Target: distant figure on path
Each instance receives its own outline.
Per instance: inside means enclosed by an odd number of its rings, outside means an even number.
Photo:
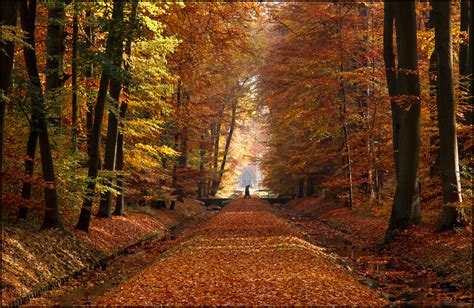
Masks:
[[[245,194],[244,199],[249,199],[251,198],[250,193],[250,185],[246,185],[245,190]]]

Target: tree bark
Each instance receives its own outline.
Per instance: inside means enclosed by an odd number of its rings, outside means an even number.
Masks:
[[[123,170],[124,148],[124,139],[123,130],[125,126],[125,121],[128,105],[126,101],[122,101],[120,108],[120,118],[119,127],[122,129],[118,131],[117,147],[116,170],[119,172]],[[128,74],[127,78],[130,78],[131,71],[130,60],[132,52],[133,31],[136,27],[136,19],[138,7],[138,0],[133,0],[129,30],[127,34],[127,39],[125,48],[125,52],[129,60],[124,65],[125,70]],[[117,176],[117,189],[119,193],[116,198],[116,206],[113,215],[119,216],[123,215],[125,206],[124,197],[124,190],[123,175],[119,174]],[[124,89],[125,93],[130,94],[130,83],[128,79],[124,80]]]
[[[214,184],[217,179],[218,175],[219,150],[219,143],[220,139],[223,116],[225,108],[225,104],[223,102],[217,118],[217,122],[215,123],[213,152],[213,160],[212,164],[213,176],[212,180],[210,180],[210,187],[209,191],[210,191],[209,195],[214,196],[216,195],[217,191]]]
[[[418,168],[419,164],[420,138],[420,89],[418,71],[418,65],[415,2],[397,2],[392,4],[395,9],[395,20],[397,36],[398,68],[398,87],[397,91],[401,102],[399,140],[397,188],[391,214],[389,225],[386,236],[387,241],[392,240],[394,231],[398,229],[404,229],[412,225],[421,223]]]
[[[398,178],[398,139],[400,127],[400,107],[398,106],[396,101],[398,80],[395,62],[395,55],[393,41],[393,30],[395,18],[393,4],[392,2],[386,1],[384,3],[384,21],[383,44],[383,52],[385,65],[387,86],[391,102],[392,136],[393,155],[395,166],[395,172]]]
[[[88,96],[87,101],[86,125],[87,135],[87,150],[89,156],[90,154],[91,142],[92,138],[93,118],[94,108],[92,100]],[[90,50],[95,39],[94,33],[94,29],[91,19],[92,13],[90,9],[86,11],[86,18],[89,19],[89,23],[85,29],[85,33],[87,38],[86,41],[86,48]],[[92,60],[87,66],[85,70],[84,74],[88,82],[91,80],[94,74],[94,66]]]
[[[22,29],[28,33],[26,39],[27,43],[34,48],[23,47],[25,62],[30,82],[30,94],[32,105],[32,120],[31,130],[36,130],[38,134],[41,157],[41,161],[43,177],[46,182],[44,190],[45,196],[45,213],[42,228],[62,227],[59,208],[54,168],[47,126],[46,113],[44,106],[44,97],[38,70],[35,46],[35,38],[36,0],[23,0],[20,5],[20,10]],[[50,34],[55,36],[55,31]],[[50,35],[48,30],[48,36]]]
[[[204,197],[205,191],[205,162],[206,152],[205,143],[206,129],[203,129],[203,132],[201,133],[200,140],[200,151],[199,149],[200,159],[199,164],[200,178],[198,188],[198,192],[197,196],[199,199]]]
[[[92,208],[95,194],[99,163],[99,152],[101,135],[102,123],[107,95],[107,90],[111,76],[111,70],[104,64],[100,82],[98,95],[94,113],[94,119],[91,137],[91,141],[89,157],[89,165],[88,176],[89,182],[87,187],[86,196],[83,202],[79,219],[75,229],[88,231],[89,227]],[[122,27],[121,23],[123,19],[124,3],[119,0],[114,0],[113,5],[112,20],[109,26],[109,35],[107,39],[106,56],[107,59],[117,59],[123,47]]]
[[[1,41],[0,44],[0,118],[0,172],[3,177],[3,155],[4,151],[3,149],[5,116],[6,106],[6,96],[9,90],[14,59],[14,42],[5,42]],[[18,13],[18,1],[0,1],[0,24],[3,26],[16,26]],[[0,187],[0,197],[3,197],[3,187]]]
[[[233,101],[232,105],[231,116],[231,121],[228,135],[227,137],[220,168],[217,178],[215,182],[214,181],[212,187],[213,197],[216,194],[220,186],[225,169],[225,166],[227,161],[227,157],[229,152],[232,139],[235,128],[236,120],[236,113],[238,102],[238,97],[236,97]]]
[[[32,128],[32,122],[30,125],[30,130],[27,143],[25,163],[25,174],[26,178],[23,184],[21,194],[22,199],[28,202],[31,198],[32,185],[30,181],[34,171],[34,162],[36,151],[38,138],[38,134],[37,130]],[[28,208],[23,206],[22,203],[19,208],[18,219],[26,219],[28,212]]]
[[[439,138],[440,136],[440,157],[441,177],[444,207],[439,224],[439,229],[450,229],[459,224],[466,224],[466,218],[462,210],[449,205],[453,202],[462,202],[457,139],[455,110],[454,101],[454,87],[453,74],[452,51],[451,14],[451,1],[447,1],[437,2],[432,2],[433,10],[436,15],[435,22],[435,43],[438,57],[437,99]]]
[[[72,153],[76,153],[77,149],[78,125],[78,96],[77,92],[78,88],[77,80],[78,80],[77,68],[78,56],[78,40],[79,24],[78,11],[76,3],[74,3],[73,29],[72,42],[72,141]]]
[[[298,191],[297,198],[303,198],[304,196],[304,177],[301,177],[298,181]]]
[[[106,143],[104,165],[104,170],[108,170],[111,174],[115,170],[115,166],[117,150],[118,124],[118,120],[116,113],[119,108],[119,101],[121,89],[121,77],[116,75],[111,77],[109,90],[111,99],[108,116],[107,136]],[[107,191],[101,194],[99,210],[96,216],[109,219],[112,215],[112,203],[113,199],[112,192]],[[123,48],[120,48],[117,52],[116,57],[113,62],[113,65],[120,68],[123,57]],[[113,182],[113,177],[109,177],[110,184]]]

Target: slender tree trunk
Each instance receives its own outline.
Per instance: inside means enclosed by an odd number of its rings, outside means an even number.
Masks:
[[[88,95],[87,102],[86,124],[87,136],[87,147],[88,155],[90,155],[91,144],[92,138],[93,118],[94,108],[92,100]],[[92,14],[91,10],[86,10],[86,18],[90,21],[85,29],[85,33],[87,38],[86,41],[86,48],[90,50],[95,39],[94,32],[94,28],[91,19]],[[94,74],[94,66],[92,60],[87,66],[84,74],[89,84]]]
[[[223,103],[222,103],[217,120],[215,127],[213,154],[213,177],[210,183],[210,194],[211,196],[215,196],[217,192],[215,188],[215,182],[218,178],[219,174],[218,173],[219,149],[219,144],[221,132],[221,127],[225,108],[225,104]]]
[[[45,196],[45,213],[42,228],[62,227],[59,208],[54,167],[46,120],[46,112],[44,106],[44,98],[41,83],[37,66],[37,62],[34,33],[35,32],[36,0],[23,0],[20,5],[22,29],[28,33],[26,39],[27,43],[34,48],[23,47],[24,56],[30,82],[30,95],[32,103],[32,120],[31,130],[37,130],[41,155],[41,161],[43,177],[46,182],[44,190]]]
[[[304,196],[304,177],[301,177],[298,181],[298,191],[297,198],[303,198]]]
[[[94,113],[94,119],[91,137],[91,144],[89,156],[89,165],[88,176],[89,182],[87,187],[86,196],[83,203],[79,219],[76,228],[80,230],[88,231],[89,227],[92,208],[95,194],[99,163],[99,151],[103,118],[105,109],[105,105],[107,97],[107,89],[111,78],[110,73],[110,69],[104,67],[102,71],[97,102]],[[107,39],[106,55],[108,59],[117,59],[123,49],[123,40],[122,25],[124,6],[124,2],[118,0],[114,0],[113,5],[112,21],[109,26],[109,35]]]
[[[213,186],[212,190],[214,197],[217,192],[220,186],[225,169],[226,161],[227,163],[227,157],[229,152],[235,126],[236,122],[236,113],[238,101],[238,97],[236,97],[233,102],[232,104],[231,117],[231,122],[223,154],[223,160],[222,158],[220,169],[218,174],[217,179],[214,183],[213,181]]]
[[[104,170],[107,170],[111,172],[115,171],[115,166],[117,150],[118,124],[118,120],[116,113],[119,108],[119,101],[121,89],[121,81],[119,76],[110,78],[110,88],[109,88],[111,100],[109,109],[108,120],[107,135],[105,153],[104,166]],[[109,218],[112,216],[112,205],[113,197],[111,191],[107,191],[101,194],[99,209],[97,215],[98,217]],[[113,65],[119,68],[121,66],[123,55],[123,48],[120,48],[117,53],[116,57],[113,62]],[[113,177],[109,177],[109,182],[113,183]]]
[[[459,224],[465,224],[467,221],[463,210],[449,204],[462,201],[457,140],[455,108],[454,103],[454,86],[453,75],[452,52],[451,15],[451,1],[435,2],[432,2],[433,10],[436,14],[435,23],[435,42],[438,53],[437,102],[438,116],[438,122],[440,141],[440,160],[442,187],[444,206],[439,225],[440,229],[449,229]]]
[[[14,42],[6,42],[0,41],[0,119],[0,173],[3,177],[3,156],[4,151],[3,149],[4,131],[6,104],[5,98],[10,86],[14,57]],[[18,1],[12,0],[14,1],[0,1],[0,26],[16,26],[18,13]],[[3,197],[3,186],[0,185],[0,198]]]
[[[77,149],[78,125],[78,93],[77,95],[78,85],[77,80],[78,76],[77,72],[78,52],[78,40],[79,24],[78,11],[76,3],[74,3],[73,29],[72,42],[72,153],[76,153]]]
[[[124,148],[124,137],[123,130],[125,126],[125,121],[128,105],[126,101],[122,101],[120,108],[120,118],[119,127],[122,129],[118,131],[117,146],[117,152],[116,169],[119,173],[123,170]],[[125,53],[128,59],[124,65],[125,70],[128,74],[128,78],[131,78],[131,70],[130,61],[132,50],[133,32],[136,26],[136,19],[138,7],[138,0],[133,0],[130,23],[130,28],[127,34],[127,39],[125,49]],[[113,215],[119,216],[123,215],[125,206],[124,197],[124,190],[123,175],[119,174],[117,176],[117,189],[119,193],[116,199],[116,206]],[[130,83],[128,79],[126,79],[124,83],[124,89],[125,93],[130,94]]]
[[[392,4],[395,9],[395,21],[397,33],[398,71],[399,85],[397,91],[401,101],[399,140],[397,189],[392,209],[389,226],[385,240],[390,241],[393,237],[393,232],[398,229],[404,229],[412,225],[421,223],[418,168],[419,164],[420,138],[420,90],[418,72],[418,65],[415,2],[397,2]]]
[[[204,129],[200,137],[200,152],[199,150],[200,155],[199,168],[200,174],[200,178],[198,188],[198,192],[197,197],[200,199],[204,197],[205,191],[205,164],[206,150],[205,145],[206,129]]]
[[[30,181],[34,171],[34,162],[36,151],[38,138],[38,134],[37,129],[33,127],[33,123],[30,123],[30,130],[28,138],[26,151],[25,166],[25,174],[26,178],[23,183],[21,195],[22,199],[28,202],[31,198],[32,185]],[[18,219],[26,219],[28,212],[28,208],[21,204],[19,208]]]
[[[123,175],[119,174],[117,176],[117,189],[119,193],[116,198],[116,205],[114,210],[113,215],[118,216],[123,216],[125,204],[124,199],[124,190]],[[119,172],[123,170],[124,148],[124,137],[123,132],[119,132],[117,143],[117,153],[116,170]],[[120,112],[121,124],[122,130],[124,127],[124,123],[128,106],[126,102],[121,102]]]
[[[394,13],[393,2],[385,1],[384,4],[384,22],[383,45],[383,50],[388,90],[389,95],[391,99],[392,125],[392,133],[393,155],[394,159],[396,176],[398,177],[398,139],[400,127],[400,108],[396,102],[398,78],[397,79],[397,74],[395,62],[395,55],[393,41],[393,32],[395,17]]]
[[[347,176],[349,184],[349,194],[347,202],[348,207],[352,209],[353,205],[353,178],[352,169],[351,148],[349,142],[349,134],[347,126],[347,108],[346,95],[345,88],[344,79],[341,75],[340,82],[340,93],[342,100],[340,107],[340,116],[342,127],[343,139],[345,156],[345,160],[347,171]],[[344,64],[343,43],[344,45],[343,30],[343,23],[341,17],[339,25],[339,33],[340,69],[341,74],[345,71]]]
[[[176,123],[177,123],[176,127],[176,131],[174,137],[174,147],[177,151],[179,147],[179,143],[181,128],[181,115],[182,91],[182,87],[181,80],[178,80],[176,96]],[[181,188],[179,187],[177,174],[178,170],[178,164],[180,163],[181,153],[177,160],[179,161],[173,163],[172,178],[173,195],[177,196],[179,200],[181,197]],[[176,200],[172,200],[170,204],[170,210],[174,210],[176,204]]]

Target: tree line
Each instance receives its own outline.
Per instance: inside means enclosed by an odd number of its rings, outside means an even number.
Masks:
[[[448,229],[468,223],[462,201],[461,186],[466,187],[465,196],[470,200],[472,163],[470,159],[472,119],[472,5],[467,1],[411,1],[407,2],[362,3],[292,3],[269,7],[269,21],[264,35],[270,47],[264,63],[259,68],[259,100],[269,109],[265,112],[268,123],[269,149],[262,162],[266,175],[266,184],[273,189],[294,196],[331,195],[351,208],[356,204],[385,204],[391,201],[391,216],[386,240],[393,239],[393,231],[421,223],[421,203],[440,205],[439,229]],[[453,58],[453,49],[459,54]]]
[[[237,120],[242,114],[241,98],[248,87],[254,44],[249,30],[261,10],[254,4],[195,3],[185,4],[146,3],[134,0],[90,3],[79,1],[47,1],[23,0],[2,2],[1,7],[1,130],[2,195],[6,210],[14,212],[18,220],[26,219],[32,209],[43,211],[42,228],[62,227],[64,218],[81,230],[88,231],[92,214],[104,218],[124,214],[125,197],[134,202],[166,204],[173,210],[176,201],[190,197],[215,196],[221,185]],[[24,162],[24,173],[19,172],[22,158]],[[35,170],[37,165],[41,166],[41,174]]]

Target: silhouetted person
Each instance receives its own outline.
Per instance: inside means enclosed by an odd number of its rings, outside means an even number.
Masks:
[[[250,185],[246,185],[245,190],[245,194],[244,198],[246,199],[250,199],[251,198],[250,193]]]

